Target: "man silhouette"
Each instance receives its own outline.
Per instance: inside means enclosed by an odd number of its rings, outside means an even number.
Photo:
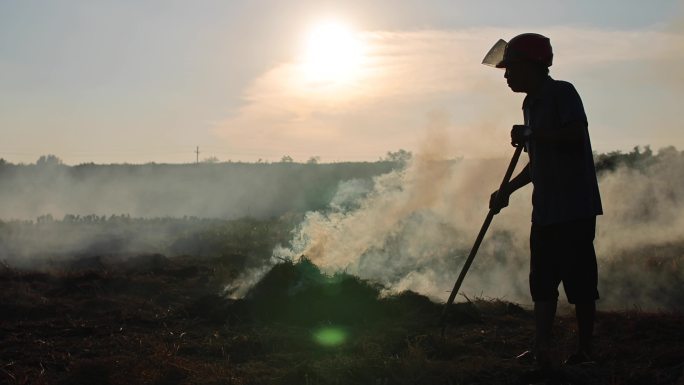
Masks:
[[[575,305],[578,328],[578,350],[566,360],[565,364],[577,364],[591,362],[593,329],[596,309],[595,302],[599,297],[597,286],[598,277],[596,259],[593,243],[595,232],[596,216],[603,213],[595,171],[586,115],[579,95],[571,83],[554,80],[548,75],[553,56],[550,40],[539,34],[527,33],[516,36],[507,43],[501,40],[492,49],[483,62],[505,70],[505,78],[512,91],[527,93],[523,105],[524,125],[514,125],[510,134],[513,146],[524,146],[529,156],[529,164],[500,191],[492,193],[489,206],[496,213],[508,205],[509,195],[531,182],[533,186],[532,202],[533,206],[530,245],[531,256],[529,282],[534,309],[536,331],[533,352],[537,364],[544,368],[552,367],[552,327],[556,311],[559,284],[562,282],[569,302]]]

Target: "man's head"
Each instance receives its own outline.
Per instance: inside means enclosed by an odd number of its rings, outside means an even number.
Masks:
[[[520,62],[524,62],[541,66],[548,68],[552,65],[553,55],[550,39],[542,35],[534,33],[525,33],[516,36],[510,40],[505,47],[502,60],[496,64],[496,68],[507,68],[511,63]]]
[[[530,92],[540,85],[542,80],[548,75],[548,67],[552,65],[553,55],[551,44],[549,39],[543,35],[532,33],[525,33],[514,37],[511,41],[506,44],[501,60],[494,64],[498,68],[504,68],[506,71],[504,75],[510,88],[515,92]]]

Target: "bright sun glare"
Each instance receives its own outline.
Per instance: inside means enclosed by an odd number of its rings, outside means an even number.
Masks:
[[[353,30],[346,24],[336,21],[327,21],[316,24],[309,32],[305,48],[303,63],[305,76],[308,81],[330,83],[347,82],[354,79],[359,73],[363,56],[363,45],[361,40]]]

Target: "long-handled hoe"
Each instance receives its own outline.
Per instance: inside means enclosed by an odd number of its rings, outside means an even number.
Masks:
[[[444,336],[446,325],[446,318],[449,308],[452,304],[473,261],[481,243],[496,212],[494,209],[490,209],[482,226],[473,246],[465,263],[451,292],[448,300],[443,309],[440,322],[442,329],[442,336]],[[517,146],[514,153],[499,189],[500,191],[507,185],[511,178],[523,148],[523,146]]]

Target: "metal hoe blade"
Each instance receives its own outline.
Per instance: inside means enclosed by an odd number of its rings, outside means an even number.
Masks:
[[[442,336],[444,336],[446,326],[445,322],[449,307],[453,304],[455,298],[472,263],[482,241],[495,214],[491,208],[487,215],[468,257],[462,269],[446,303],[441,316],[440,324],[442,328]],[[524,146],[517,146],[499,189],[500,192],[510,180]]]

